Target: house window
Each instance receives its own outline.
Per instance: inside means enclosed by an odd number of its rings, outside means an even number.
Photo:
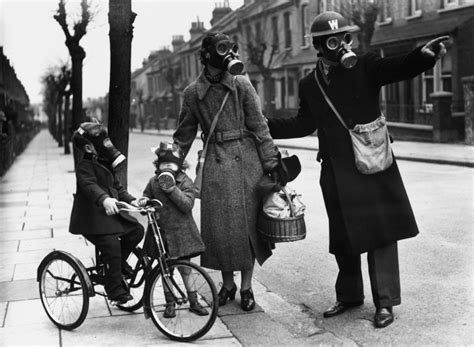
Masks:
[[[251,29],[250,25],[247,25],[246,28],[246,35],[247,45],[250,45],[252,42],[252,36]]]
[[[413,16],[417,16],[421,15],[421,13],[420,0],[407,0],[408,2],[408,15],[409,17]]]
[[[443,9],[444,8],[450,8],[455,7],[459,5],[459,0],[442,0]]]
[[[423,73],[422,82],[422,99],[425,111],[432,112],[432,101],[430,97],[430,93],[441,91],[445,91],[452,92],[452,57],[451,52],[452,51],[448,50],[445,56],[441,59],[441,63],[436,64],[435,67]]]
[[[274,16],[271,20],[272,24],[273,42],[272,40],[273,47],[277,50],[278,50],[279,44],[278,24],[278,17]]]
[[[449,50],[446,55],[441,59],[441,65],[440,63],[441,69],[441,90],[451,92],[452,90],[452,60],[451,53]]]
[[[285,41],[285,48],[291,48],[292,41],[291,38],[291,32],[290,17],[290,13],[288,12],[287,11],[284,15],[284,23]]]
[[[378,17],[378,21],[381,23],[391,22],[392,18],[390,3],[388,0],[382,0],[380,4],[379,14]]]
[[[301,32],[301,43],[303,47],[305,47],[309,45],[308,37],[306,39],[305,35],[309,33],[309,27],[308,8],[308,4],[303,4],[301,8],[301,25],[302,23]]]
[[[286,108],[286,80],[284,77],[280,79],[281,93],[281,108]]]
[[[150,94],[154,94],[154,85],[152,76],[148,76],[147,79],[148,88],[150,92]]]
[[[255,25],[256,41],[257,43],[261,43],[262,42],[262,38],[261,23],[259,22],[258,21]]]
[[[288,80],[288,87],[287,85],[288,91],[288,96],[294,96],[295,94],[294,82],[294,78],[292,77],[288,77],[287,82]]]
[[[433,68],[429,70],[428,70],[423,73],[423,86],[422,91],[423,89],[423,103],[426,104],[426,103],[431,104],[431,101],[430,94],[434,92],[434,70]]]

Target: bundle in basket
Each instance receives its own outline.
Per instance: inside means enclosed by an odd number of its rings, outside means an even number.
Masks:
[[[295,205],[288,192],[287,189],[282,189],[286,197],[285,201],[288,205],[290,212],[290,216],[281,218],[270,216],[265,212],[265,209],[259,213],[257,221],[257,229],[261,237],[265,240],[273,243],[286,242],[290,242],[304,239],[306,235],[306,229],[304,217],[304,213],[297,214],[296,211]]]

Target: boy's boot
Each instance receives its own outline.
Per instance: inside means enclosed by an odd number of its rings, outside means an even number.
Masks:
[[[164,292],[165,296],[166,304],[165,309],[163,315],[166,318],[174,318],[176,315],[175,308],[175,304],[174,299],[171,293],[167,291]]]
[[[198,302],[197,294],[196,291],[190,291],[192,292],[187,292],[190,306],[189,305],[189,310],[193,313],[198,314],[196,315],[203,316],[208,315],[208,311]]]

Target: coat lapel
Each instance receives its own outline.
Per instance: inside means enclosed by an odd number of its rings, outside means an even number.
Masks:
[[[199,100],[203,100],[208,90],[211,87],[211,83],[205,78],[203,69],[197,79],[196,84],[197,92]],[[231,90],[232,92],[235,91],[235,87],[234,78],[230,73],[226,72],[225,73],[222,79],[219,83],[225,86]]]

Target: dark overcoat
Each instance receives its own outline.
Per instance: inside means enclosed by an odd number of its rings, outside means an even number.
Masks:
[[[354,156],[348,131],[344,128],[326,102],[315,80],[315,73],[318,73],[319,79],[328,96],[349,127],[374,121],[380,114],[379,95],[381,86],[391,83],[412,78],[418,74],[433,67],[436,59],[422,55],[420,47],[408,54],[394,57],[382,58],[374,53],[370,53],[360,56],[354,68],[346,69],[341,66],[336,67],[329,81],[323,76],[322,64],[318,63],[315,70],[301,80],[299,84],[300,107],[297,115],[293,118],[270,120],[269,125],[273,138],[289,138],[306,136],[318,129],[319,147],[318,157],[322,159],[320,183],[329,219],[330,237],[330,252],[334,254],[358,254],[382,247],[399,240],[416,236],[418,229],[396,162],[384,172],[368,175],[360,174],[354,165]]]
[[[158,186],[157,176],[152,177],[149,181],[142,195],[152,199],[158,199],[163,203],[163,207],[159,211],[159,215],[158,224],[165,237],[166,244],[170,257],[174,258],[193,257],[203,252],[205,248],[192,214],[195,197],[195,187],[193,181],[183,172],[179,172],[176,177],[176,186],[171,193],[166,193]],[[153,236],[151,233],[147,233],[147,237]]]
[[[109,216],[107,215],[103,206],[103,201],[108,197],[129,203],[135,199],[133,196],[128,193],[112,170],[99,162],[94,158],[85,156],[78,164],[76,168],[76,191],[70,218],[69,231],[73,234],[93,235],[120,234],[124,232],[134,225],[140,225],[136,219],[126,213],[121,213]]]
[[[201,266],[224,271],[250,270],[256,258],[261,265],[271,254],[271,246],[259,238],[256,227],[256,223],[259,207],[259,201],[256,188],[263,173],[273,168],[277,163],[278,150],[269,134],[268,127],[262,114],[258,97],[249,80],[243,76],[233,76],[226,72],[220,83],[212,84],[202,74],[185,89],[178,127],[174,135],[174,140],[182,149],[187,154],[196,136],[199,124],[204,133],[208,133],[213,118],[219,109],[227,91],[231,92],[215,128],[214,139],[210,142],[203,170],[201,197],[201,234],[207,249],[201,257]]]

